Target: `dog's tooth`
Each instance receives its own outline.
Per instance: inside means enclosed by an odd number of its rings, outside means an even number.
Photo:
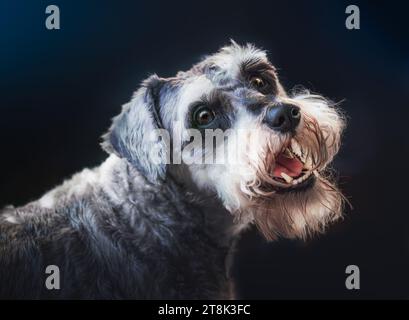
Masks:
[[[289,148],[287,147],[284,152],[284,155],[288,158],[293,159],[294,157],[294,156]]]
[[[293,139],[291,141],[291,148],[294,154],[299,155],[301,155],[301,149],[298,143]]]
[[[286,174],[287,173],[281,172],[281,174],[280,174],[283,179],[288,183],[291,183],[293,180],[293,178]]]
[[[310,157],[306,157],[308,158],[304,161],[304,167],[309,170],[311,170],[313,165],[312,160]]]
[[[298,180],[293,180],[292,183],[293,185],[297,185],[298,184]]]

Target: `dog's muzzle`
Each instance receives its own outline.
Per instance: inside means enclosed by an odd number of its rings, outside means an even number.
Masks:
[[[287,145],[279,153],[275,155],[275,163],[272,175],[276,189],[282,191],[296,190],[312,185],[314,177],[311,165],[307,163],[307,159],[303,156],[301,148],[295,140],[291,139]],[[264,117],[263,121],[268,127],[276,132],[284,134],[288,133],[294,137],[296,130],[300,123],[301,117],[301,112],[298,106],[291,104],[278,103],[268,107]]]

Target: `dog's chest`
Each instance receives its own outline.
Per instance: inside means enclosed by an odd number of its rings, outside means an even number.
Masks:
[[[104,225],[100,236],[95,237],[94,251],[99,267],[93,266],[90,271],[102,281],[107,281],[108,274],[110,285],[121,297],[130,298],[224,298],[228,290],[229,280],[227,276],[226,263],[231,243],[225,236],[223,230],[227,221],[213,217],[206,217],[203,213],[192,209],[188,216],[195,216],[191,219],[186,218],[186,212],[175,215],[174,209],[169,208],[165,215],[149,213],[145,209],[142,218],[138,212],[136,217],[131,215],[124,222],[123,217],[127,215],[123,211],[120,216],[122,221],[112,221],[110,225]],[[109,241],[111,245],[97,246],[101,241],[101,237]],[[159,209],[152,207],[155,212]]]

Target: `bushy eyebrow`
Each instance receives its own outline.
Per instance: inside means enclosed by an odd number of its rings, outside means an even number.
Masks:
[[[277,79],[275,66],[273,66],[269,63],[260,59],[254,58],[246,60],[241,63],[241,72],[244,77],[248,77],[250,75],[259,74],[271,79],[275,81]]]
[[[215,89],[213,90],[207,94],[202,96],[200,100],[207,105],[217,110],[218,109],[222,108],[224,111],[229,112],[233,111],[233,109],[230,102],[230,97],[224,92],[221,90]]]

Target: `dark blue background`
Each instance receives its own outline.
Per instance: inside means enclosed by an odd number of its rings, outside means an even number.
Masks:
[[[242,238],[234,272],[241,298],[409,298],[409,236],[407,158],[409,79],[409,7],[394,1],[222,1],[55,1],[8,1],[0,3],[0,206],[12,203],[18,205],[37,198],[43,193],[83,167],[98,165],[106,156],[99,146],[100,136],[109,126],[111,117],[118,113],[122,104],[128,101],[141,80],[153,72],[163,76],[173,76],[177,70],[188,68],[204,54],[212,53],[231,38],[240,43],[251,42],[268,50],[286,88],[301,84],[336,101],[342,101],[349,118],[343,146],[335,164],[340,173],[341,186],[355,209],[346,211],[346,217],[326,234],[305,243],[283,240],[269,245],[253,230]],[[45,7],[51,4],[57,4],[61,11],[61,31],[48,31],[45,27]],[[353,31],[345,29],[345,9],[348,4],[357,4],[361,10],[361,29]],[[361,289],[356,291],[345,290],[345,267],[355,263],[361,270]]]

